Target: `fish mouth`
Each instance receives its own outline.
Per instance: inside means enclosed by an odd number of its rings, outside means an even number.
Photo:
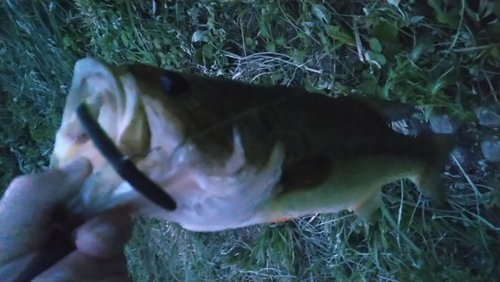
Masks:
[[[165,209],[171,211],[175,210],[177,206],[176,202],[172,197],[137,168],[130,158],[122,154],[109,137],[93,117],[87,104],[83,102],[76,108],[76,113],[83,127],[89,138],[97,149],[120,176],[131,185],[134,189],[152,202]]]
[[[55,169],[66,165],[77,157],[84,157],[90,160],[94,169],[80,191],[77,197],[68,200],[68,206],[72,211],[93,214],[122,204],[127,205],[139,200],[137,194],[144,196],[148,202],[151,202],[165,210],[172,211],[176,209],[176,202],[162,188],[157,185],[141,171],[131,159],[138,155],[142,156],[151,149],[151,132],[144,104],[141,99],[135,79],[122,68],[94,58],[85,58],[76,62],[73,72],[73,76],[62,118],[61,125],[56,135],[50,166]],[[126,183],[130,189],[127,193],[123,192],[121,198],[116,195],[122,186]]]

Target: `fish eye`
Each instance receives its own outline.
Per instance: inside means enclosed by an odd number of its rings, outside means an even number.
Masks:
[[[172,91],[173,86],[173,82],[170,78],[170,77],[163,75],[161,75],[160,80],[162,88],[162,90],[170,94]]]
[[[162,89],[166,93],[171,96],[179,96],[183,93],[187,91],[188,86],[187,81],[182,75],[174,72],[168,71],[164,71],[160,77],[160,81]]]

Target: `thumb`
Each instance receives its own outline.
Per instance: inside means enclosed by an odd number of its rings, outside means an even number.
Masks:
[[[65,232],[55,228],[54,212],[58,206],[68,200],[70,195],[78,191],[85,179],[91,172],[90,162],[86,159],[77,159],[66,167],[35,174],[21,176],[14,179],[8,187],[4,196],[0,201],[0,280],[4,281],[7,276],[8,280],[27,281],[38,273],[63,257],[75,247],[66,243]]]
[[[0,202],[0,224],[4,218],[8,220],[11,226],[14,222],[22,225],[30,222],[42,224],[46,223],[46,217],[49,217],[56,205],[68,200],[70,196],[78,192],[78,189],[82,186],[85,179],[92,171],[92,167],[88,159],[83,158],[79,158],[62,168],[35,174],[21,176],[14,179],[9,186]]]

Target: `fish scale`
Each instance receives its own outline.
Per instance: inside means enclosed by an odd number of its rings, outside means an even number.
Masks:
[[[86,185],[83,194],[93,196],[79,202],[88,215],[120,205],[132,205],[135,214],[176,222],[187,229],[197,231],[216,231],[287,220],[313,214],[338,212],[347,209],[368,220],[381,203],[380,196],[382,186],[402,178],[407,178],[414,182],[421,192],[437,204],[443,203],[445,196],[441,175],[455,142],[453,136],[427,133],[412,138],[390,129],[389,122],[411,112],[409,105],[364,97],[345,97],[333,98],[307,92],[303,88],[252,84],[226,79],[177,72],[139,63],[120,66],[92,58],[84,58],[76,63],[61,126],[56,135],[52,163],[54,167],[61,166],[80,156],[88,157],[94,165],[93,183]],[[89,140],[81,139],[77,142],[73,136],[82,134],[75,112],[78,103],[93,101],[97,98],[101,102],[90,105],[97,120],[118,149],[127,154],[137,156],[134,160],[136,167],[173,198],[178,206],[174,211],[163,210],[136,192],[134,187],[115,173],[109,163]]]

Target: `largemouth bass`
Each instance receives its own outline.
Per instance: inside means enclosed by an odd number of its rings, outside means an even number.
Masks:
[[[177,72],[142,64],[119,66],[92,58],[84,58],[75,64],[72,82],[64,110],[61,126],[57,132],[51,166],[59,167],[80,156],[90,158],[94,171],[75,201],[88,215],[119,205],[130,205],[134,214],[176,222],[188,230],[199,231],[216,231],[287,220],[319,213],[335,213],[347,209],[367,220],[381,205],[381,189],[383,185],[404,178],[409,179],[437,205],[446,200],[441,175],[454,144],[452,136],[426,133],[413,138],[396,132],[389,127],[390,114],[384,111],[384,101],[346,97],[333,98],[308,92],[296,87],[255,85],[231,80]],[[152,203],[135,191],[130,184],[117,174],[86,133],[76,114],[77,107],[82,101],[88,105],[93,116],[121,152],[129,157],[140,170],[174,199],[177,205],[174,211],[168,211]]]

